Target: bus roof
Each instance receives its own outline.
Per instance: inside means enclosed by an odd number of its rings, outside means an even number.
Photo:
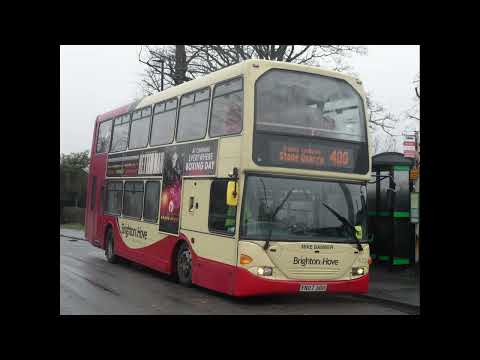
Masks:
[[[166,89],[153,95],[147,96],[123,106],[102,114],[98,116],[96,121],[100,122],[107,119],[127,113],[135,109],[150,105],[212,85],[222,80],[242,75],[248,67],[254,64],[260,64],[264,66],[269,66],[299,71],[313,72],[322,75],[330,76],[343,79],[352,82],[356,81],[360,84],[359,80],[352,76],[332,70],[329,70],[315,66],[298,64],[277,61],[256,59],[249,59],[240,63],[224,68],[201,77]]]
[[[125,105],[117,108],[102,114],[98,115],[96,121],[99,122],[127,113],[132,110],[135,109],[136,105],[138,104],[140,100],[137,100]]]

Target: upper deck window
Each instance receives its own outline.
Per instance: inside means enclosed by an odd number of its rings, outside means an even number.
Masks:
[[[135,111],[132,116],[132,120],[130,132],[129,145],[129,149],[142,148],[147,146],[150,126],[151,116],[151,107],[149,107]]]
[[[110,119],[99,124],[98,133],[97,138],[96,153],[104,153],[108,151],[110,144],[111,137],[112,123],[113,119]]]
[[[360,142],[366,141],[365,119],[362,99],[352,86],[343,80],[314,74],[276,69],[267,72],[256,81],[255,110],[256,131],[283,134],[318,137]]]
[[[154,108],[154,113],[151,134],[150,145],[159,145],[168,144],[173,141],[175,126],[177,103],[177,99],[175,98],[170,100],[156,104]]]
[[[188,141],[201,139],[205,137],[207,124],[209,102],[210,96],[210,88],[205,88],[196,92],[181,96],[177,134],[177,141]]]
[[[213,93],[213,97],[210,126],[210,135],[211,137],[235,134],[239,133],[242,129],[243,109],[243,80],[240,78],[236,78],[216,85]]]
[[[129,126],[130,114],[126,114],[118,117],[114,120],[112,140],[111,148],[110,152],[115,152],[125,150],[127,149],[128,138],[129,130]]]

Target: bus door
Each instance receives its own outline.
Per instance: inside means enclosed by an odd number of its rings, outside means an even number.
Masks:
[[[236,264],[237,248],[237,243],[234,237],[235,233],[235,227],[236,207],[230,207],[226,205],[226,199],[227,179],[204,179],[184,179],[183,185],[182,206],[180,233],[184,234],[188,239],[194,254],[192,254],[192,280],[195,284],[221,292],[232,293],[233,289],[233,277]]]

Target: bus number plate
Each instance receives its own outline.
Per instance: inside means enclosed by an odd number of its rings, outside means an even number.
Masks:
[[[327,289],[327,284],[323,284],[313,285],[302,284],[300,287],[299,291],[302,292],[319,292],[326,291]]]

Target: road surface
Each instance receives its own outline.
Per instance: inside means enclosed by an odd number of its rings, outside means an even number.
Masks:
[[[117,314],[192,315],[196,314],[211,315],[242,315],[246,314],[281,315],[340,315],[372,314],[383,315],[404,315],[412,312],[392,305],[348,295],[324,294],[285,296],[268,296],[242,299],[238,299],[197,287],[186,288],[171,280],[165,275],[122,260],[119,264],[110,264],[105,259],[103,251],[94,247],[88,242],[60,236],[60,315],[81,314]]]

